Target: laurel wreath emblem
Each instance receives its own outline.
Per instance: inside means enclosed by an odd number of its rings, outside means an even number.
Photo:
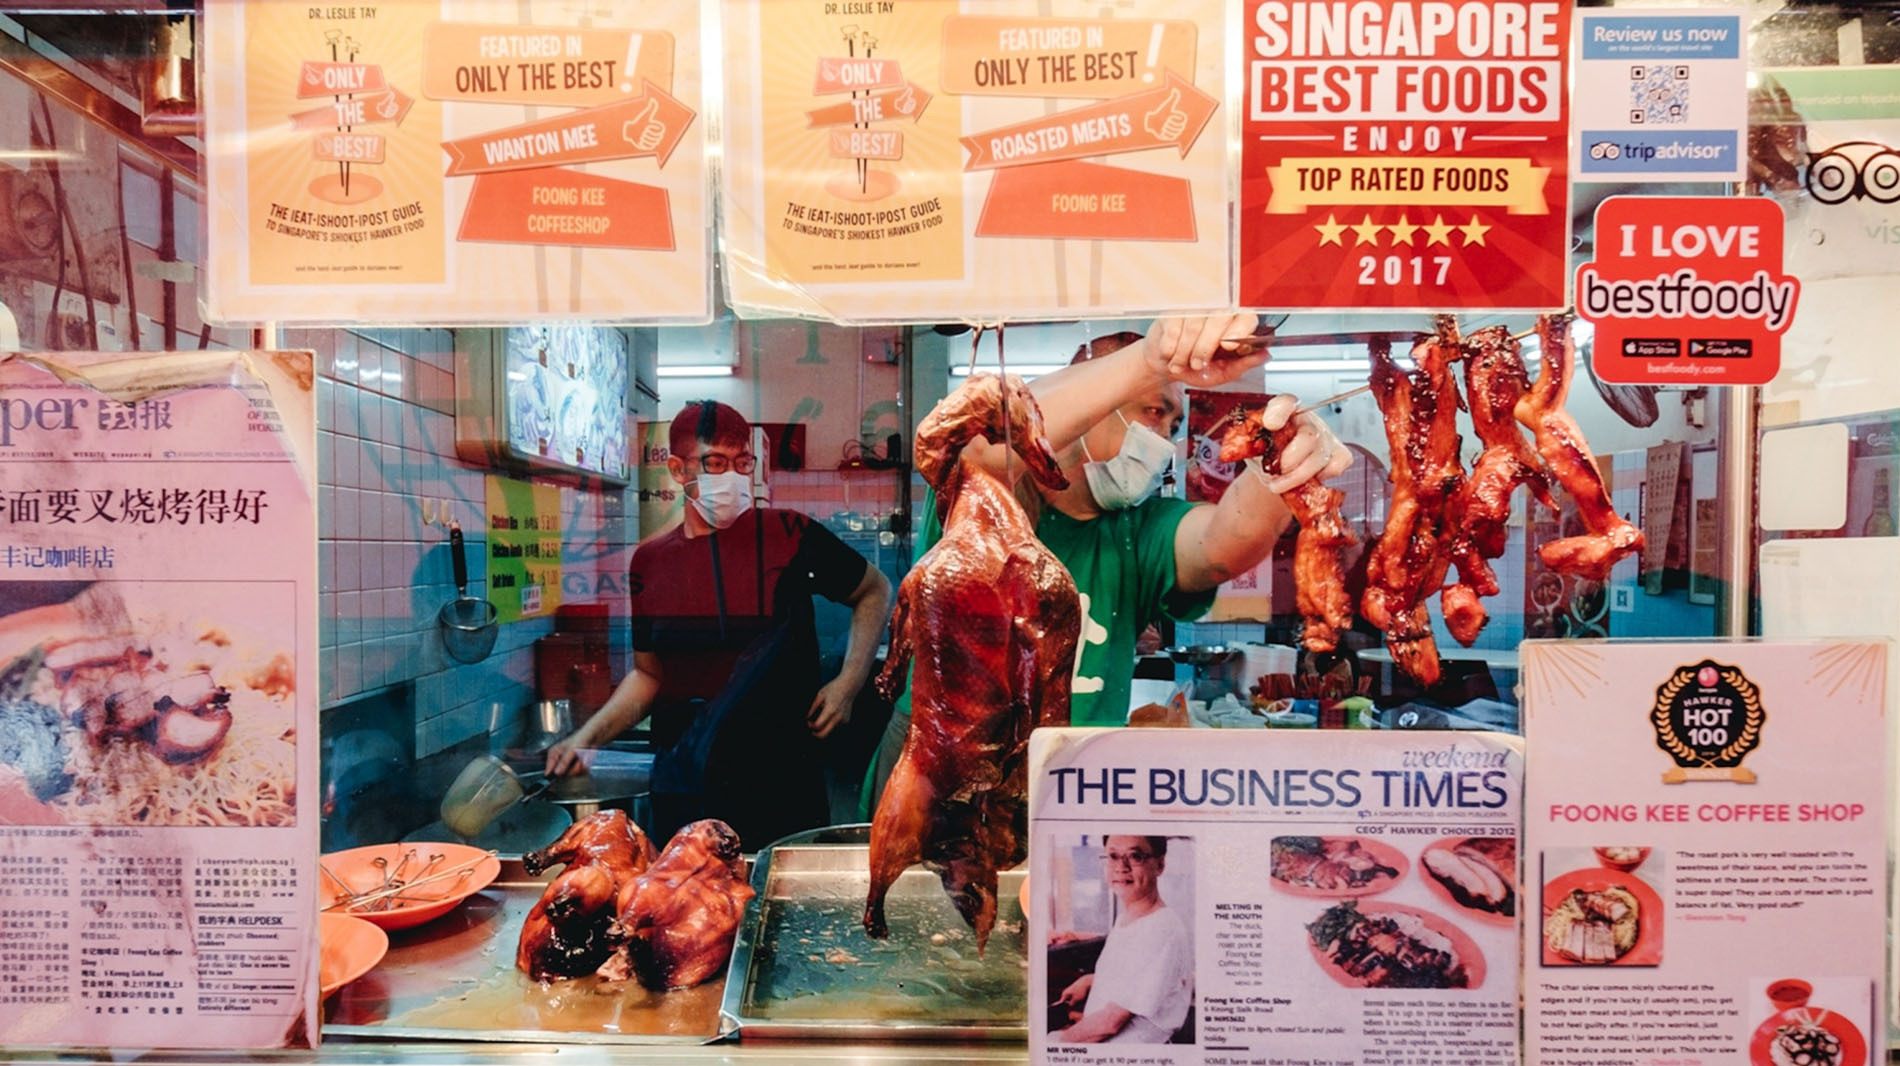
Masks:
[[[1659,744],[1682,765],[1699,763],[1705,767],[1736,763],[1757,745],[1765,718],[1758,690],[1738,669],[1724,668],[1719,675],[1740,695],[1744,713],[1741,730],[1732,741],[1713,756],[1705,757],[1678,737],[1668,710],[1676,695],[1694,679],[1696,668],[1685,668],[1678,671],[1658,689],[1651,716]]]
[[[1720,674],[1743,698],[1744,714],[1743,731],[1717,755],[1717,762],[1728,762],[1737,760],[1756,745],[1765,716],[1756,687],[1743,676],[1738,669],[1725,669]]]
[[[1665,749],[1681,763],[1687,765],[1700,759],[1696,751],[1677,736],[1668,709],[1675,696],[1694,676],[1694,669],[1678,670],[1658,691],[1652,714],[1652,721],[1659,741]]]

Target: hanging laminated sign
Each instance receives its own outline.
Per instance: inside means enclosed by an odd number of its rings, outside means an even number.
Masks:
[[[1231,304],[1227,141],[1221,134],[1224,69],[1219,0],[1136,0],[1105,16],[1100,6],[1078,2],[961,4],[944,0],[856,3],[825,0],[728,0],[723,204],[731,302],[743,315],[787,314],[847,321],[1054,318],[1223,307]]]
[[[1566,87],[1572,6],[1569,0],[1408,0],[1341,4],[1305,0],[1247,0],[1242,53],[1245,57],[1240,240],[1240,304],[1277,309],[1547,309],[1564,306],[1569,238]]]
[[[1745,57],[1745,9],[1706,11],[1580,11],[1572,152],[1575,180],[1585,182],[1739,181],[1745,176],[1744,135],[1750,116]]]
[[[1618,384],[1758,385],[1772,381],[1780,365],[1781,337],[1793,323],[1801,283],[1783,270],[1784,216],[1780,203],[1770,198],[1618,196],[1603,201],[1597,209],[1595,258],[1577,270],[1576,304],[1579,314],[1596,325],[1592,365],[1599,379]]]
[[[1837,1066],[1885,1061],[1886,867],[1889,840],[1888,643],[1884,641],[1585,642],[1536,640],[1522,644],[1526,766],[1522,866],[1524,1062],[1586,1066],[1662,1062]]]
[[[489,602],[494,606],[500,623],[552,615],[561,602],[562,529],[561,490],[558,485],[490,475],[486,479],[485,585]]]
[[[375,958],[355,952],[356,969],[319,956],[319,930],[362,921],[319,914],[318,637],[315,377],[311,352],[0,354],[0,690],[0,1031],[9,1047],[263,1048],[316,1040],[321,989],[361,974]]]
[[[210,62],[231,76],[207,79],[207,316],[221,321],[478,323],[543,317],[701,321],[710,318],[709,231],[698,4],[667,0],[599,18],[555,5],[409,0],[341,7],[263,1],[209,5],[204,36]]]

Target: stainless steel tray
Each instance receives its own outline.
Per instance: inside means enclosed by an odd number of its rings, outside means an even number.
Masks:
[[[527,876],[518,863],[505,863],[502,878],[444,917],[412,929],[391,932],[389,953],[370,973],[340,990],[326,1005],[325,1035],[510,1042],[660,1044],[705,1044],[729,1033],[719,1014],[725,981],[719,978],[691,989],[655,993],[630,980],[617,987],[588,977],[542,985],[515,969],[514,961],[521,925],[547,883]]]
[[[977,956],[974,934],[949,901],[935,873],[920,866],[904,873],[886,900],[891,937],[875,942],[862,931],[861,920],[868,884],[868,846],[861,831],[851,843],[817,843],[789,837],[758,854],[751,881],[757,893],[741,926],[728,978],[723,1012],[739,1027],[740,1039],[815,1038],[850,1039],[1025,1040],[1027,992],[1026,927],[1017,897],[1023,874],[1016,870],[1001,874],[998,921],[983,956]],[[835,829],[820,831],[819,840],[853,836]]]

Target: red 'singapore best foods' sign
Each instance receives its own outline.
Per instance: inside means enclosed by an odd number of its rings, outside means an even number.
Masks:
[[[1245,306],[1280,308],[1546,309],[1564,306],[1569,232],[1565,96],[1573,9],[1569,0],[1366,0],[1348,3],[1307,0],[1249,0],[1246,6],[1240,301]]]

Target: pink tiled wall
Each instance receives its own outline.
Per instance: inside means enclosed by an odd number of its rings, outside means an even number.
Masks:
[[[496,721],[509,724],[534,697],[533,641],[553,630],[552,619],[526,620],[502,626],[494,651],[480,664],[456,664],[443,651],[436,613],[455,596],[444,515],[452,515],[464,526],[472,592],[479,597],[485,574],[482,518],[489,470],[461,461],[455,454],[456,363],[451,332],[437,329],[292,331],[285,344],[317,351],[320,503],[320,626],[322,703],[327,708],[390,689],[411,694],[417,757],[425,757],[487,732]],[[565,602],[593,602],[616,594],[611,575],[625,567],[619,492],[563,486]]]
[[[883,518],[899,505],[899,475],[889,470],[844,471],[821,469],[802,471],[779,471],[771,474],[772,506],[800,511],[824,522],[841,513],[852,513],[871,519]]]

